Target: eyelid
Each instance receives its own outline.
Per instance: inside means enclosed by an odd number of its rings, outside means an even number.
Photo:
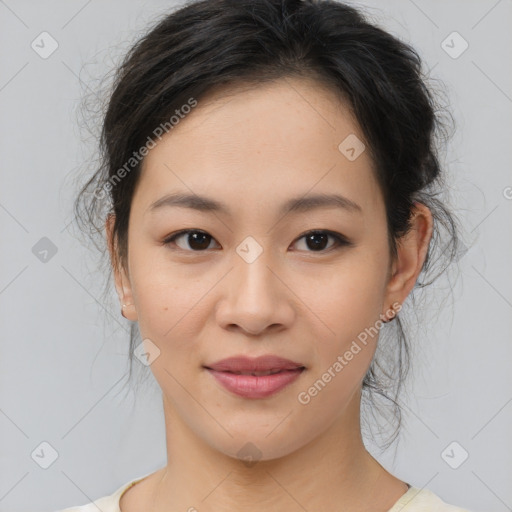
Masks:
[[[184,229],[176,232],[164,238],[161,245],[167,246],[172,244],[177,237],[191,233],[199,233],[204,234],[209,236],[216,241],[215,238],[205,231],[200,229],[188,228],[189,229]],[[199,251],[195,251],[184,249],[179,248],[175,249],[183,252],[194,253],[200,254],[208,252],[207,250]]]
[[[325,254],[330,252],[333,250],[346,246],[353,246],[354,244],[347,237],[340,233],[326,229],[310,229],[297,237],[293,244],[305,237],[305,236],[315,234],[324,234],[331,237],[335,239],[335,244],[328,249],[319,251],[305,251],[314,254],[316,253],[321,254]]]
[[[297,237],[294,241],[292,245],[296,243],[307,235],[318,234],[325,234],[335,239],[335,244],[331,247],[325,250],[317,251],[305,251],[314,254],[316,253],[321,254],[325,254],[342,247],[346,246],[346,247],[355,245],[346,237],[340,233],[326,229],[310,229]],[[163,245],[169,245],[175,242],[174,240],[183,235],[191,233],[199,233],[207,235],[217,242],[214,237],[207,232],[200,229],[188,228],[176,232],[166,237],[162,242]],[[196,251],[178,248],[175,250],[181,250],[182,252],[195,253],[199,254],[207,252],[209,250]]]

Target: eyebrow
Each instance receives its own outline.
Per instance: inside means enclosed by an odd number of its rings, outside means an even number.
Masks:
[[[301,213],[320,208],[340,208],[352,213],[362,213],[362,209],[358,204],[347,198],[338,194],[316,194],[306,196],[291,198],[282,205],[279,211],[279,215],[284,215],[290,213]],[[192,209],[203,212],[222,213],[230,216],[230,211],[228,207],[222,203],[212,198],[195,194],[182,193],[176,192],[164,196],[151,204],[147,211],[152,213],[166,207],[179,207]]]

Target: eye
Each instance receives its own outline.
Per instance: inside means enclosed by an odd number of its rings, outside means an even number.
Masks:
[[[345,246],[351,246],[354,244],[338,233],[327,230],[311,230],[296,240],[298,241],[305,239],[307,249],[313,249],[306,252],[325,252]],[[209,249],[210,243],[214,238],[206,232],[199,230],[190,229],[186,230],[182,230],[166,238],[163,242],[164,245],[174,244],[179,248],[189,252],[201,252]],[[185,243],[188,247],[175,243],[182,238],[186,239]],[[326,245],[329,238],[333,239],[334,243],[326,249]]]
[[[187,240],[190,248],[192,248],[192,252],[200,252],[205,250],[209,248],[209,241],[213,240],[213,237],[204,231],[196,230],[189,229],[180,231],[166,238],[163,242],[166,245],[168,245],[183,237]],[[178,244],[175,244],[180,248],[186,250],[190,250],[186,247],[182,247]]]
[[[311,251],[306,252],[327,252],[333,249],[345,246],[354,245],[342,235],[338,233],[327,230],[312,230],[301,236],[298,240],[305,239],[306,247],[314,249]],[[329,237],[334,239],[334,243],[325,251],[325,247]]]

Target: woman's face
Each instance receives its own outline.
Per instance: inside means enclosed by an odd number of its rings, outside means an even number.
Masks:
[[[331,427],[355,430],[359,390],[376,348],[375,328],[396,298],[388,288],[388,273],[391,269],[384,202],[372,170],[369,152],[362,149],[360,128],[331,93],[314,82],[289,78],[263,86],[222,92],[201,101],[148,152],[132,203],[128,236],[128,270],[116,280],[124,303],[134,303],[124,310],[129,319],[138,321],[145,348],[150,354],[152,372],[162,389],[166,411],[208,445],[228,455],[242,458],[248,442],[256,446],[262,460],[279,457],[301,448]],[[298,362],[306,368],[290,384],[265,398],[243,397],[225,388],[206,367],[227,357],[242,355],[256,357],[271,354]],[[184,204],[156,203],[172,193],[207,199],[221,206],[217,209]],[[184,234],[165,245],[171,234],[187,229],[201,233]],[[328,231],[314,236],[305,236],[311,230]]]

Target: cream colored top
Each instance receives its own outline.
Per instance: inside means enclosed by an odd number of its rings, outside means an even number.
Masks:
[[[445,503],[439,497],[429,490],[425,488],[421,489],[408,484],[409,488],[407,492],[399,498],[399,499],[388,512],[470,512],[469,510]],[[125,484],[115,491],[112,495],[103,497],[85,505],[67,508],[57,512],[99,512],[121,512],[119,505],[120,499],[123,493],[150,474],[150,473]]]

